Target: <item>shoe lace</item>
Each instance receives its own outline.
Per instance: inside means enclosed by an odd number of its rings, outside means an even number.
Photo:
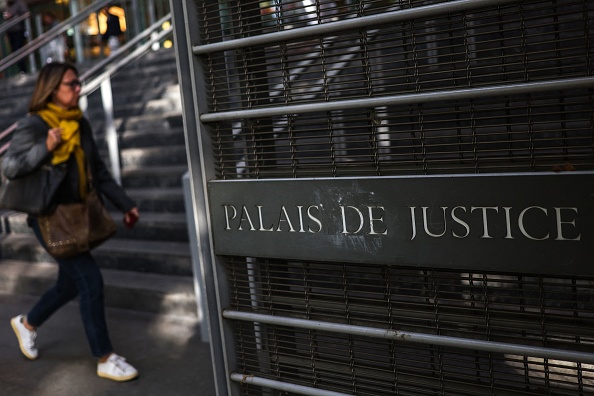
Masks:
[[[35,332],[29,332],[29,336],[25,343],[28,348],[31,349],[35,348],[36,344],[35,342],[37,335],[37,333]]]
[[[128,365],[125,360],[127,360],[119,355],[112,359],[112,361],[114,365],[118,370],[122,372],[126,372],[127,370]]]

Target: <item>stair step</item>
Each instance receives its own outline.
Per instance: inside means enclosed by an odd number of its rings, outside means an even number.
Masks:
[[[169,82],[173,81],[178,77],[175,54],[173,54],[167,57],[153,58],[151,59],[148,55],[134,62],[122,69],[120,73],[116,74],[117,78],[123,79],[127,77],[130,78],[145,77],[143,78],[159,77]]]
[[[114,117],[121,118],[132,116],[139,116],[148,111],[153,115],[161,114],[165,114],[173,112],[181,112],[181,108],[180,97],[176,100],[171,98],[147,98],[146,95],[139,95],[129,94],[122,98],[114,99]],[[86,112],[87,117],[91,120],[100,120],[104,118],[105,114],[101,103],[97,99],[89,100],[88,108]]]
[[[113,238],[97,248],[93,252],[98,263],[103,268],[122,270],[132,270],[147,273],[188,276],[192,274],[190,248],[188,243],[165,241],[150,241]],[[53,262],[52,258],[41,246],[33,234],[11,234],[0,240],[0,251],[2,259],[17,260],[35,262]]]
[[[148,243],[152,243],[152,241],[159,241],[188,242],[188,232],[186,215],[183,213],[147,213],[141,212],[139,222],[131,229],[126,229],[122,221],[115,221],[118,226],[118,231],[114,239],[129,239],[144,240]],[[111,215],[116,219],[121,219],[122,215],[118,212]]]
[[[146,114],[126,117],[125,119],[119,120],[120,121],[118,130],[124,131],[138,131],[166,129],[183,127],[183,117],[181,112],[172,112],[165,114]]]
[[[161,128],[147,129],[139,131],[138,130],[124,131],[119,134],[121,148],[128,148],[133,147],[137,148],[142,147],[178,145],[185,145],[185,138],[183,128],[178,127],[165,129]]]
[[[135,148],[171,146],[185,145],[185,137],[183,127],[176,127],[164,126],[162,121],[156,127],[150,128],[127,130],[123,130],[123,126],[124,120],[120,118],[114,121],[115,126],[118,136],[119,149]],[[103,129],[103,120],[95,121],[93,125],[95,129],[95,139],[100,150],[107,151],[107,141],[105,133]]]
[[[162,188],[140,189],[131,188],[125,189],[130,197],[135,200],[141,212],[181,213],[185,212],[185,207],[183,189],[181,188]]]
[[[181,112],[175,112],[164,114],[139,114],[135,110],[133,114],[128,114],[125,116],[116,116],[114,119],[114,124],[117,131],[121,133],[128,132],[164,131],[176,128],[183,128],[183,117]],[[95,137],[99,141],[105,138],[104,128],[105,116],[102,111],[93,111],[89,119],[91,123]]]
[[[132,270],[149,273],[161,274],[190,276],[192,272],[190,247],[189,243],[166,241],[153,241],[113,238],[94,250],[94,256],[102,268],[118,269],[125,270]]]
[[[32,232],[25,234],[9,234],[0,240],[0,259],[18,260],[32,262],[51,262],[53,260],[41,246]]]
[[[186,148],[182,145],[142,148],[131,148],[120,150],[121,163],[123,168],[128,167],[132,167],[149,166],[157,164],[160,165],[174,165],[187,164]]]
[[[122,170],[122,184],[126,189],[133,188],[154,188],[161,187],[165,188],[174,187],[178,188],[182,186],[182,176],[187,172],[187,165],[170,165],[168,166],[158,166],[160,167],[147,166],[139,168],[127,168]]]
[[[112,79],[112,96],[115,110],[120,106],[134,104],[142,106],[145,101],[159,98],[163,91],[163,88],[143,84],[137,80],[129,80],[126,85],[115,85]],[[87,96],[88,105],[87,109],[89,113],[95,110],[102,110],[102,102],[101,91],[99,89]],[[135,85],[132,90],[131,85]]]
[[[192,317],[196,316],[197,309],[192,276],[158,275],[118,270],[102,269],[105,288],[105,306],[129,309],[166,315]],[[0,260],[0,292],[36,295],[40,296],[55,283],[58,268],[55,263],[47,262],[30,262],[15,260]]]
[[[141,216],[140,220],[133,229],[127,229],[123,223],[123,215],[119,212],[112,212],[111,214],[115,221],[118,227],[118,232],[114,238],[119,239],[142,239],[146,240],[150,243],[155,240],[168,241],[188,242],[188,238],[187,219],[185,213],[163,213],[141,212]],[[33,235],[32,229],[28,226],[26,221],[27,215],[23,213],[14,212],[11,212],[1,215],[5,232],[13,235],[22,234]]]
[[[181,99],[179,96],[176,98],[162,98],[149,100],[146,104],[144,110],[150,112],[154,114],[164,114],[172,112],[182,112],[181,103]]]
[[[6,233],[33,233],[26,221],[28,214],[6,210],[0,213],[0,218],[2,219],[3,231]]]

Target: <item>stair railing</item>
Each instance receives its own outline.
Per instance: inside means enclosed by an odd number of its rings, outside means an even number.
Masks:
[[[100,87],[105,119],[105,133],[112,174],[117,183],[121,184],[120,152],[117,133],[114,120],[114,109],[111,82],[111,77],[122,68],[151,50],[153,44],[158,43],[172,33],[171,20],[171,14],[168,14],[150,26],[125,45],[112,53],[110,57],[103,60],[87,71],[81,74],[80,79],[83,83],[80,106],[84,112],[87,107],[87,97]],[[166,22],[170,22],[168,27],[155,34]],[[130,50],[143,40],[147,40],[129,53]]]
[[[111,77],[118,71],[151,50],[152,46],[172,34],[171,19],[171,14],[169,13],[137,35],[116,51],[112,52],[109,56],[81,74],[80,79],[84,83],[81,92],[80,107],[84,112],[87,107],[87,97],[100,88],[105,116],[105,130],[112,173],[115,180],[121,184],[121,174],[119,146],[114,120],[114,112],[113,97],[111,87]],[[101,0],[53,28],[28,44],[9,58],[0,60],[0,71],[18,62],[23,57],[28,55],[29,51],[34,52],[68,29],[86,19],[91,13],[97,11],[112,0]],[[0,133],[0,142],[5,142],[0,148],[0,157],[5,153],[10,144],[10,137],[16,128],[16,123],[13,124]]]
[[[14,17],[0,25],[0,37],[7,32],[10,28],[15,26],[20,23],[24,22],[25,26],[25,31],[30,37],[32,32],[31,25],[31,19],[30,21],[31,13],[27,11],[25,14],[15,17]],[[36,70],[33,53],[29,53],[29,71],[33,74]],[[0,59],[6,59],[2,53]],[[11,64],[11,65],[18,62],[18,60]],[[5,69],[0,68],[0,72]],[[23,58],[21,57],[19,60]]]
[[[30,65],[34,65],[34,53],[39,49],[65,32],[70,28],[74,28],[87,19],[92,13],[96,13],[104,7],[110,4],[114,0],[100,0],[88,6],[79,12],[62,22],[43,34],[32,40],[18,50],[13,52],[6,57],[0,60],[0,72],[17,63],[26,57],[30,55]],[[29,17],[26,20],[30,23]],[[28,31],[31,32],[30,25]]]

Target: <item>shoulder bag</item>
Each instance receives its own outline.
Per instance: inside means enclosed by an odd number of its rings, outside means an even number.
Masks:
[[[34,215],[38,215],[50,212],[53,208],[52,202],[55,194],[59,186],[65,178],[66,172],[65,166],[53,166],[50,164],[44,164],[32,172],[24,176],[12,179],[6,178],[3,173],[1,177],[0,194],[0,208],[13,210]]]
[[[69,258],[89,251],[113,236],[117,232],[117,227],[111,216],[102,203],[92,183],[91,172],[87,169],[90,191],[84,203],[58,204],[53,212],[47,215],[38,216],[38,221],[42,237],[49,254],[55,258]]]

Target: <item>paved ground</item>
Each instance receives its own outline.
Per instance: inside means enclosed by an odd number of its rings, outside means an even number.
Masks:
[[[112,308],[107,308],[107,319],[114,348],[140,371],[140,378],[126,383],[118,383],[96,376],[96,360],[91,356],[80,318],[77,301],[67,305],[38,330],[39,360],[29,361],[21,353],[9,322],[11,317],[26,312],[37,299],[31,296],[0,294],[0,394],[14,396],[26,395],[32,396],[128,395],[157,396],[169,395],[178,396],[192,395],[209,396],[215,395],[209,345],[200,341],[200,329],[195,321],[166,318],[159,316]]]

